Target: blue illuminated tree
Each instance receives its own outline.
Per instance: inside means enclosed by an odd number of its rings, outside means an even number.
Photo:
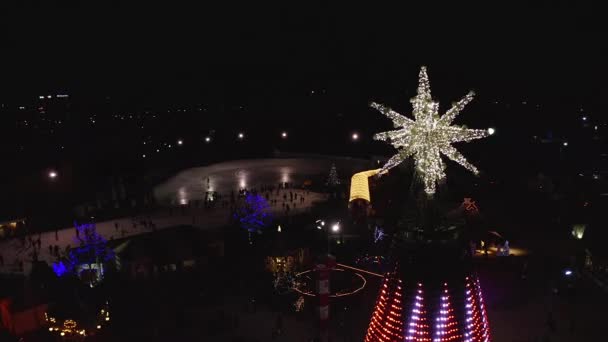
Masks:
[[[269,226],[272,221],[272,217],[270,211],[270,206],[264,197],[257,194],[248,193],[241,205],[236,210],[234,217],[238,222],[241,227],[251,233],[254,232],[259,232],[268,226]]]
[[[115,256],[114,251],[107,246],[107,240],[96,232],[95,224],[91,223],[87,224],[78,224],[74,221],[74,226],[78,233],[74,239],[74,242],[78,247],[72,249],[60,260],[52,265],[56,274],[60,276],[76,272],[79,266],[83,265],[87,265],[89,270],[93,270],[93,265],[97,265],[99,271],[98,275],[99,279],[102,275],[103,264],[113,260]]]

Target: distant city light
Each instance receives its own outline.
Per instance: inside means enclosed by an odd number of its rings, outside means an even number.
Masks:
[[[495,133],[495,129],[493,128],[488,128],[488,133],[489,135],[493,135]]]
[[[43,99],[46,97],[44,96],[39,96],[39,99]]]
[[[177,142],[177,144],[181,146],[182,144],[183,146],[183,140],[179,139]]]
[[[242,133],[238,133],[238,137],[239,139],[243,139],[244,138],[244,134]]]
[[[598,130],[598,126],[596,126],[598,125],[594,126],[594,130]]]
[[[353,133],[352,136],[352,140],[356,140],[355,141],[359,139],[359,137],[358,133]]]
[[[48,176],[51,179],[55,179],[58,175],[56,171],[49,171]]]
[[[205,136],[205,142],[209,143],[211,140],[211,138],[207,136],[206,138]]]
[[[587,119],[586,115],[585,117],[584,115],[582,118],[583,121],[586,121]]]
[[[146,158],[146,154],[142,154],[142,158]]]
[[[59,94],[55,96],[58,98],[66,98],[70,96],[66,94],[65,94]]]
[[[570,270],[568,269],[564,271],[564,274],[567,276],[573,275],[571,274],[574,273]]]
[[[568,146],[568,142],[563,142],[563,146],[566,147]]]
[[[160,149],[156,149],[157,154],[159,151],[160,153]]]
[[[48,99],[52,98],[52,95],[47,95],[47,98],[50,98]]]
[[[282,138],[287,138],[287,132],[282,132],[281,135]]]

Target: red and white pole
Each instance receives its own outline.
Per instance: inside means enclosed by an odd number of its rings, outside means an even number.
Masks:
[[[329,255],[316,265],[315,269],[318,273],[317,276],[317,295],[319,299],[319,336],[321,342],[328,342],[329,338],[328,328],[329,322],[329,306],[330,284],[330,274],[331,270],[336,264],[335,257]]]

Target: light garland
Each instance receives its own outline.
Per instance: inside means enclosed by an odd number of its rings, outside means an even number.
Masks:
[[[466,316],[464,342],[490,342],[490,336],[489,325],[481,291],[479,280],[473,280],[467,277],[466,282],[466,305],[465,310]]]
[[[49,316],[46,312],[44,313],[45,321],[49,324],[48,331],[58,333],[61,337],[68,336],[75,336],[73,335],[87,336],[91,331],[78,326],[78,324],[75,320],[69,319],[65,319],[62,324],[58,324],[56,317]],[[97,316],[97,322],[96,329],[101,329],[103,324],[110,322],[110,314],[108,308],[108,303],[106,302],[103,309],[102,308]]]
[[[443,283],[436,298],[436,290],[425,291],[423,284],[419,282],[414,289],[407,291],[412,295],[404,293],[401,280],[396,277],[396,273],[391,272],[385,275],[364,341],[371,342],[491,342],[490,336],[489,325],[483,301],[479,280],[473,277],[466,277],[463,284],[465,288],[465,298],[458,296],[452,297],[447,283]],[[454,302],[465,307],[464,315],[457,314],[451,306]],[[430,302],[438,301],[437,310]]]
[[[376,134],[373,139],[389,142],[399,152],[389,159],[381,170],[385,171],[399,164],[409,157],[414,157],[416,170],[421,174],[425,192],[430,195],[435,194],[437,182],[445,178],[445,166],[440,155],[444,155],[477,175],[478,169],[467,161],[464,156],[451,145],[453,143],[483,138],[491,134],[490,130],[470,129],[452,125],[453,121],[466,105],[473,99],[474,93],[470,92],[462,99],[453,105],[443,116],[439,116],[439,103],[432,101],[430,86],[425,66],[422,66],[419,76],[419,84],[417,94],[412,100],[414,121],[378,103],[372,103],[371,107],[379,111],[393,121],[394,127],[400,129]]]
[[[402,281],[394,278],[387,274],[384,279],[380,295],[377,301],[367,333],[364,341],[369,342],[376,341],[389,342],[402,340],[404,330],[403,321],[402,290]]]
[[[439,316],[436,319],[436,326],[434,342],[439,342],[458,341],[463,336],[458,333],[458,325],[453,310],[450,306],[449,295],[447,283],[444,283],[444,288],[440,300]]]

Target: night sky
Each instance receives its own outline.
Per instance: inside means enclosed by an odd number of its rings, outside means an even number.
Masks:
[[[599,10],[589,5],[554,2],[535,6],[506,2],[502,5],[442,6],[438,5],[391,7],[355,5],[256,6],[195,7],[142,4],[126,5],[118,1],[52,1],[40,6],[28,1],[18,5],[2,4],[0,19],[0,40],[2,48],[2,93],[13,95],[60,89],[87,94],[97,92],[144,96],[160,93],[165,94],[195,96],[225,89],[243,96],[258,96],[270,86],[292,88],[350,84],[353,89],[367,92],[371,89],[406,87],[421,64],[429,65],[435,85],[444,82],[448,91],[456,84],[465,88],[475,88],[493,96],[559,98],[564,101],[589,101],[600,96],[600,80],[605,74],[603,42],[606,31]]]

